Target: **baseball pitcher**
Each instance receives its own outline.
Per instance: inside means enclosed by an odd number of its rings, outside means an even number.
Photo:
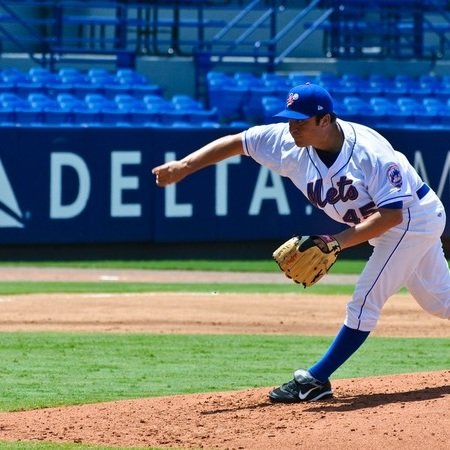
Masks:
[[[318,400],[333,396],[330,377],[364,342],[376,325],[385,302],[402,287],[406,287],[421,307],[433,315],[446,319],[450,318],[450,271],[442,248],[441,237],[447,218],[442,202],[429,186],[425,184],[403,154],[396,151],[386,139],[374,130],[360,124],[343,121],[335,116],[331,95],[319,85],[309,83],[292,88],[288,94],[286,107],[277,116],[287,119],[287,123],[281,123],[252,127],[240,133],[219,138],[179,160],[168,162],[153,169],[157,186],[164,186],[177,182],[200,169],[236,155],[246,155],[262,165],[291,180],[314,206],[322,210],[334,220],[349,225],[345,230],[332,236],[300,236],[290,239],[274,251],[273,257],[287,276],[306,287],[317,282],[329,269],[342,250],[367,241],[373,246],[373,252],[358,280],[353,294],[347,305],[344,324],[325,354],[312,367],[295,370],[292,380],[271,391],[268,396],[272,402],[298,402]]]

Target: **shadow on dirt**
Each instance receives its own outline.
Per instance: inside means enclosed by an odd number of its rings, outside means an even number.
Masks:
[[[406,403],[427,401],[444,397],[446,395],[450,395],[450,386],[440,386],[400,392],[386,393],[377,393],[358,395],[338,395],[331,399],[326,400],[313,403],[272,403],[267,399],[257,402],[249,401],[243,404],[231,405],[229,407],[213,409],[201,412],[200,415],[210,415],[241,411],[246,410],[254,410],[272,408],[290,408],[302,406],[302,412],[342,412],[359,410],[378,407],[378,406],[399,403]]]
[[[397,403],[405,403],[426,401],[441,398],[446,395],[450,395],[450,386],[441,386],[401,392],[368,394],[348,397],[344,396],[334,398],[328,403],[323,402],[319,405],[310,407],[305,411],[314,412],[343,412],[376,407],[382,405]]]

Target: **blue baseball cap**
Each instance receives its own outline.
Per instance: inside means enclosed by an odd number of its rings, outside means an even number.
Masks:
[[[281,117],[289,119],[306,119],[319,114],[333,113],[333,101],[331,96],[328,91],[318,85],[307,83],[306,84],[295,86],[289,91],[286,104],[286,109],[275,115],[274,117]]]

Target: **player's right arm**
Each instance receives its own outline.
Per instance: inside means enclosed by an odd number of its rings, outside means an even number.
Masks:
[[[178,182],[189,175],[205,167],[212,165],[236,155],[244,154],[242,139],[242,133],[230,135],[219,138],[211,142],[180,160],[174,160],[153,168],[152,171],[156,178],[156,184],[161,187]]]

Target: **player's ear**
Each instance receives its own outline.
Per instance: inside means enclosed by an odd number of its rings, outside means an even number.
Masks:
[[[316,117],[316,121],[317,125],[322,126],[326,126],[330,124],[331,122],[331,114],[328,113],[323,115],[319,115]]]

